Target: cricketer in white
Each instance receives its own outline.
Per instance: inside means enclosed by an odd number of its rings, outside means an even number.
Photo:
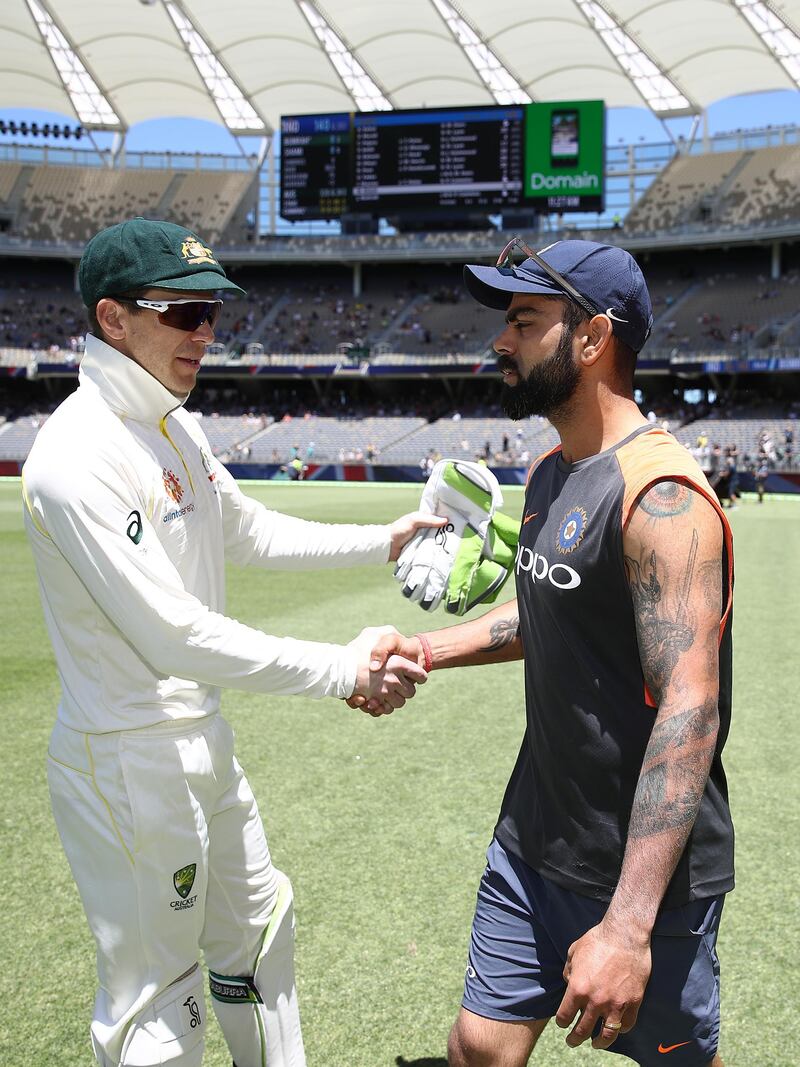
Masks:
[[[391,526],[323,525],[277,514],[248,498],[214,456],[197,420],[183,410],[180,399],[133,359],[90,334],[77,389],[43,425],[23,470],[25,519],[63,692],[49,751],[48,776],[56,822],[96,941],[99,983],[91,1032],[95,1054],[102,1067],[201,1064],[206,1023],[200,949],[211,971],[212,1001],[237,1067],[301,1067],[305,1062],[294,987],[292,894],[289,880],[273,867],[255,800],[234,754],[232,730],[218,713],[221,686],[273,694],[349,697],[376,638],[373,631],[344,646],[273,637],[225,616],[224,561],[282,569],[385,563],[394,552]]]

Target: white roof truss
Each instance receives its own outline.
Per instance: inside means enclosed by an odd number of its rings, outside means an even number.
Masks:
[[[268,132],[270,127],[256,109],[192,21],[180,0],[166,0],[165,6],[175,26],[187,52],[194,63],[225,125],[231,133],[256,135]]]
[[[45,0],[25,0],[77,116],[85,127],[121,130],[124,125],[75,48],[46,5]]]
[[[431,0],[453,36],[499,105],[522,104],[532,102],[532,97],[522,86],[518,78],[514,76],[457,7],[448,0]]]
[[[624,24],[620,22],[597,0],[575,0],[587,20],[597,33],[651,110],[662,118],[696,113],[701,109],[693,103],[669,75],[642,48],[627,31]]]
[[[772,5],[759,0],[732,0],[734,5],[795,83],[800,88],[800,36],[774,9]]]
[[[297,0],[298,6],[308,22],[340,79],[350,95],[359,111],[384,111],[393,110],[394,106],[388,95],[367,71],[345,39],[335,30],[330,21],[322,12],[318,5],[310,0]]]

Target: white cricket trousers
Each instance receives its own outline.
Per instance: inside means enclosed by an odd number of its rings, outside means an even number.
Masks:
[[[184,720],[133,731],[84,735],[57,722],[51,738],[48,756],[48,779],[56,824],[96,942],[99,985],[91,1028],[92,1042],[100,1064],[140,1063],[130,1048],[132,1031],[186,1032],[174,1050],[164,1052],[163,1062],[201,1063],[206,1010],[198,965],[201,950],[210,969],[221,975],[252,976],[283,875],[274,869],[254,796],[233,751],[233,731],[219,714],[199,720]],[[296,1037],[303,1054],[298,1022]]]

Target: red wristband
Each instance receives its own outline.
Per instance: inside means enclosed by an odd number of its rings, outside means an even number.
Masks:
[[[424,668],[427,674],[432,670],[433,664],[433,659],[431,647],[427,637],[420,633],[413,635],[419,640],[424,656]]]

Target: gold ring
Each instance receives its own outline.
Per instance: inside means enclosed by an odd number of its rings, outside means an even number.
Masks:
[[[620,1020],[620,1022],[612,1023],[605,1021],[603,1027],[612,1031],[620,1031],[622,1024]]]

